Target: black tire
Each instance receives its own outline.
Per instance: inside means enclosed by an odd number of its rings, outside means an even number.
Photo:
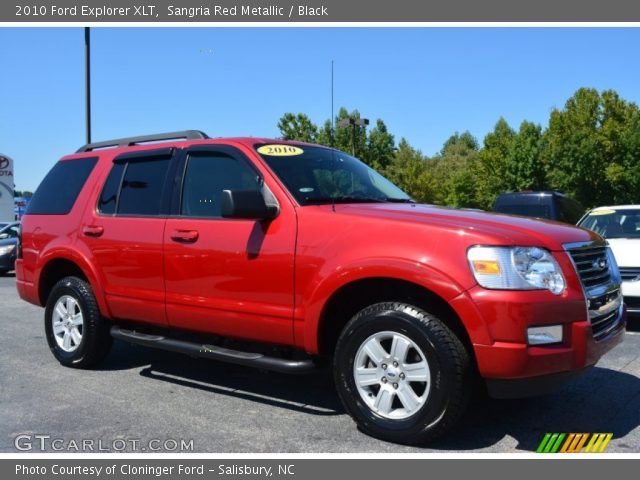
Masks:
[[[379,439],[403,444],[418,445],[431,441],[453,428],[464,412],[471,394],[472,376],[469,353],[456,335],[437,317],[419,308],[401,303],[379,303],[367,307],[354,316],[344,328],[338,340],[334,357],[334,374],[337,391],[345,408],[363,432]],[[354,364],[359,347],[373,336],[382,332],[398,333],[413,342],[421,351],[413,349],[411,354],[418,360],[424,356],[430,373],[430,382],[424,382],[425,388],[421,395],[426,400],[407,418],[389,418],[379,414],[363,400],[354,377]],[[398,369],[390,374],[398,378]],[[370,397],[380,395],[371,392]],[[395,402],[395,393],[390,389]],[[398,408],[405,408],[402,402]],[[426,384],[430,383],[429,391]],[[392,388],[397,388],[397,382]],[[384,382],[390,381],[385,377]],[[385,383],[384,387],[391,388]]]
[[[66,277],[55,284],[47,300],[44,317],[46,338],[50,349],[54,356],[61,364],[69,367],[86,369],[94,366],[104,359],[109,352],[112,345],[112,339],[108,322],[103,319],[99,311],[96,300],[91,287],[87,281],[76,277]],[[82,338],[73,352],[65,351],[58,343],[53,332],[53,319],[54,309],[58,301],[65,296],[72,297],[76,302],[82,314],[83,320],[81,333]]]

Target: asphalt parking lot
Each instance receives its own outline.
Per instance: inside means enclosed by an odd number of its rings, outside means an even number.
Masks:
[[[109,449],[179,451],[174,445],[182,440],[196,452],[414,452],[529,452],[535,450],[546,432],[613,432],[614,436],[606,452],[640,453],[640,333],[631,331],[623,344],[606,355],[590,373],[553,395],[522,400],[500,401],[481,399],[474,402],[460,427],[446,438],[424,448],[411,448],[378,441],[359,432],[340,406],[328,370],[302,377],[282,375],[164,352],[118,342],[105,362],[97,370],[81,371],[61,367],[49,352],[43,332],[43,310],[21,301],[15,291],[15,278],[8,276],[0,279],[0,452],[17,452],[14,439],[19,435],[28,435],[36,452],[43,441],[49,451],[53,449],[51,439],[61,439],[54,446],[74,453],[73,444],[93,439],[95,449]],[[640,330],[638,320],[634,320],[629,329]],[[35,435],[51,436],[44,440],[34,440]]]

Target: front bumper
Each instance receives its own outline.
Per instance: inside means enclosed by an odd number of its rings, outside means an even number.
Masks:
[[[623,340],[625,329],[625,318],[623,317],[617,329],[606,338],[596,342],[593,338],[590,322],[575,322],[569,325],[571,334],[570,343],[558,346],[541,346],[531,347],[524,344],[497,342],[492,345],[474,345],[475,353],[490,395],[496,398],[510,398],[546,394],[557,390],[563,383],[584,373],[591,367],[607,352]]]
[[[619,299],[608,305],[618,305],[616,319],[611,325],[611,330],[599,330],[598,339],[595,339],[584,297],[575,283],[565,294],[557,296],[543,291],[493,291],[475,287],[469,290],[451,302],[469,331],[480,376],[485,380],[490,395],[505,398],[543,394],[558,388],[563,382],[584,372],[597,363],[600,358],[623,340],[626,323],[626,312]],[[526,333],[528,327],[538,325],[563,325],[563,344],[549,345],[532,346],[527,344]]]

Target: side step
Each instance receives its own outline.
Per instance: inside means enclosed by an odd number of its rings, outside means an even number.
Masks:
[[[186,354],[193,356],[212,359],[241,365],[260,368],[283,373],[296,374],[308,373],[316,369],[316,365],[311,359],[297,360],[290,360],[277,357],[266,356],[260,353],[246,352],[210,345],[204,345],[192,342],[169,338],[159,335],[151,335],[121,328],[117,326],[113,326],[110,331],[114,338],[133,343],[155,348]]]

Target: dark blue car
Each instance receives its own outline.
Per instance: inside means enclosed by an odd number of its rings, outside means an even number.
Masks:
[[[0,275],[3,275],[10,271],[14,270],[16,255],[16,250],[20,222],[13,222],[11,223],[0,223]]]

